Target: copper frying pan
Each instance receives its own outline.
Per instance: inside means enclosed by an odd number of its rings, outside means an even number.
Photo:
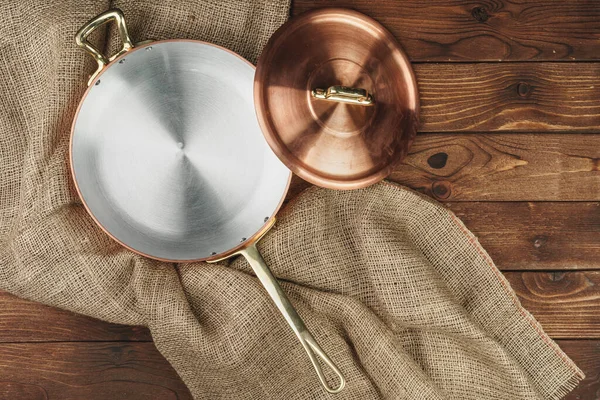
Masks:
[[[255,116],[253,101],[254,67],[240,56],[219,46],[192,40],[170,40],[134,45],[129,37],[122,12],[114,9],[100,15],[86,24],[76,35],[76,43],[96,59],[98,66],[80,103],[72,126],[70,152],[71,169],[77,190],[87,210],[96,222],[107,234],[127,248],[147,257],[172,262],[217,261],[237,255],[244,256],[306,351],[324,388],[332,394],[343,390],[345,382],[341,372],[315,341],[263,260],[255,244],[273,224],[288,188],[291,174],[272,152],[265,142]],[[111,20],[116,22],[123,45],[117,54],[108,58],[86,40],[88,35],[99,26]],[[339,384],[332,388],[325,379],[318,358],[338,376]]]

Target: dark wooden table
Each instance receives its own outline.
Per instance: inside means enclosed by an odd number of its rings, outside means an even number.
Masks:
[[[420,133],[407,161],[390,178],[444,201],[473,231],[507,277],[523,303],[564,350],[588,376],[567,399],[600,399],[600,1],[596,0],[431,0],[346,0],[332,1],[298,0],[293,3],[292,15],[320,6],[352,7],[379,20],[397,37],[413,63],[421,92],[422,118]],[[22,300],[0,292],[0,399],[191,399],[190,393],[156,349],[146,328],[113,325]],[[290,197],[307,185],[295,179]],[[37,384],[21,384],[25,375]]]

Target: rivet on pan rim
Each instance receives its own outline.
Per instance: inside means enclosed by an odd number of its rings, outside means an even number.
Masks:
[[[95,86],[97,86],[102,82],[99,80],[97,80],[95,84]]]

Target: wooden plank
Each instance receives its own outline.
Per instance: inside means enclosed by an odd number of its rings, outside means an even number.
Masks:
[[[522,302],[524,307],[534,315],[552,338],[589,338],[600,339],[600,275],[600,271],[554,272],[529,272],[507,271],[505,275]],[[81,331],[73,340],[102,340],[112,336],[120,338],[119,340],[136,340],[145,336],[149,338],[148,332],[139,328],[114,325],[89,318],[83,319],[77,315],[31,303],[31,307],[23,307],[22,300],[3,294],[5,300],[3,305],[4,313],[12,315],[12,322],[2,324],[1,331],[5,342],[26,342],[29,336],[19,336],[23,332],[35,332],[29,338],[33,341],[53,342],[68,339],[71,334],[65,336],[57,327],[67,327],[67,332],[76,327]],[[113,335],[111,331],[126,331],[130,329],[140,330],[139,335],[125,336]],[[32,313],[28,310],[36,307],[48,309],[44,312]],[[45,328],[48,334],[42,333]],[[103,334],[104,329],[107,333]]]
[[[446,204],[478,238],[481,244],[490,255],[500,269],[507,270],[534,270],[600,269],[600,202],[458,202]]]
[[[520,299],[522,304],[540,323],[551,338],[581,339],[600,339],[600,275],[600,271],[588,271],[566,272],[504,272],[505,276]]]
[[[112,324],[78,314],[18,298],[0,290],[0,343],[33,342],[78,341],[152,341],[148,329],[141,327]]]
[[[465,201],[463,202],[446,202],[446,206],[455,213],[478,238],[481,244],[501,270],[559,270],[600,269],[600,202],[509,202]],[[292,199],[312,185],[294,176],[287,200]]]
[[[390,175],[390,179],[423,192],[439,200],[449,201],[600,201],[600,134],[581,135],[525,134],[457,134],[453,135],[431,134],[418,136],[405,161]]]
[[[576,364],[585,374],[586,378],[580,382],[576,389],[562,400],[577,400],[600,399],[600,341],[596,340],[558,340],[557,342],[561,348]]]
[[[419,88],[422,114],[420,132],[493,131],[530,132],[561,131],[600,132],[600,63],[497,63],[493,64],[477,63],[473,64],[423,64],[414,66]]]
[[[297,15],[309,9],[320,7],[349,7],[372,16],[390,30],[406,50],[412,61],[434,61],[438,62],[520,60],[544,61],[553,60],[598,60],[600,56],[600,8],[596,0],[534,0],[522,1],[506,0],[486,1],[464,0],[444,0],[428,1],[426,5],[419,0],[320,0],[293,0],[292,15]]]
[[[427,134],[418,135],[405,161],[394,170],[389,179],[425,193],[441,201],[600,201],[600,134],[559,135],[555,134]],[[310,185],[294,176],[288,199],[293,197]]]
[[[107,399],[152,400],[179,400],[192,399],[191,395],[175,371],[156,349],[152,343],[121,343],[117,342],[99,343],[66,343],[34,343],[4,344],[0,345],[0,399],[20,399],[103,400]]]
[[[161,400],[176,399],[183,400],[192,398],[188,390],[172,368],[151,343],[58,343],[52,344],[8,344],[0,345],[0,367],[2,371],[0,382],[0,399],[56,399],[69,400],[120,399]],[[600,389],[600,340],[558,340],[558,344],[576,363],[586,374],[586,379],[564,400],[593,399]]]
[[[600,133],[600,63],[474,63],[470,64],[424,64],[414,65],[418,85],[421,108],[419,132],[489,132],[493,131],[516,132],[567,132]]]

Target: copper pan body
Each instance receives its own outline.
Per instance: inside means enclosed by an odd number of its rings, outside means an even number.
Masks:
[[[318,186],[336,189],[355,189],[368,186],[386,177],[406,155],[417,131],[419,116],[418,90],[415,77],[409,61],[392,34],[372,18],[352,10],[331,8],[310,11],[288,21],[271,37],[258,62],[254,84],[254,97],[257,116],[264,135],[271,148],[287,167],[302,178]],[[374,105],[369,107],[354,104],[316,99],[310,93],[316,88],[327,88],[333,85],[364,89],[374,96]]]

